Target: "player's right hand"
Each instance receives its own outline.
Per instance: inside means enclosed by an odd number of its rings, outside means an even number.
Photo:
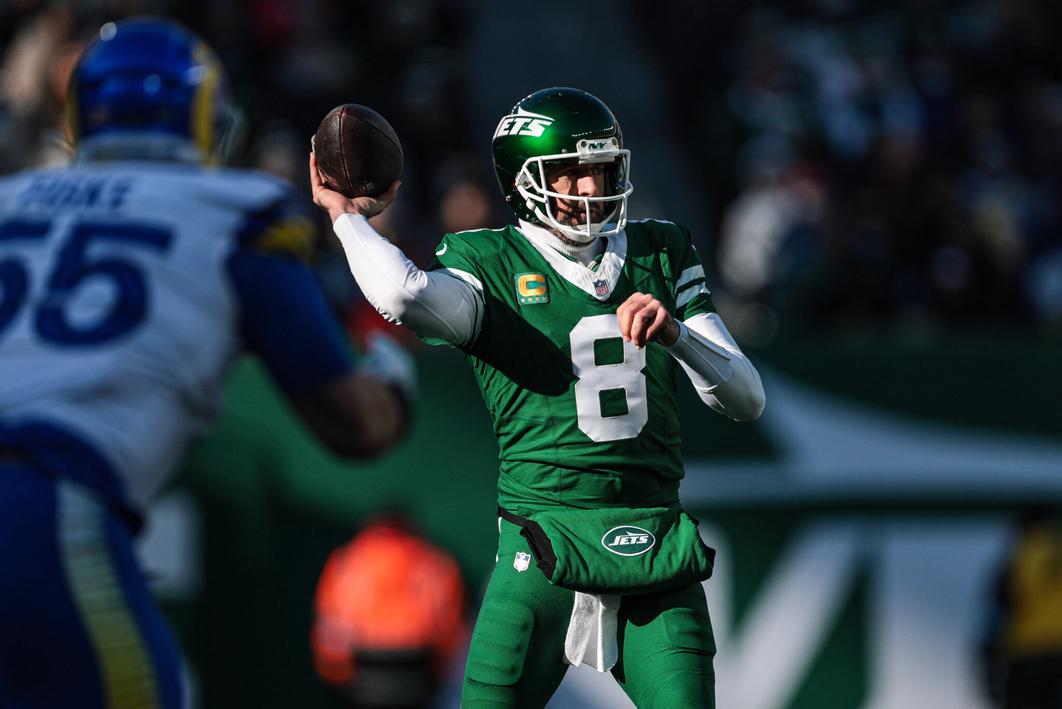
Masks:
[[[316,156],[312,151],[309,157],[309,171],[314,203],[329,213],[332,223],[343,214],[359,214],[367,218],[375,216],[384,211],[395,199],[401,182],[397,180],[392,183],[387,191],[375,198],[366,196],[351,198],[326,187],[317,167]]]

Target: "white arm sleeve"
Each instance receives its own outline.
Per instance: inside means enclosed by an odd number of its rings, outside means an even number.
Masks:
[[[703,313],[680,323],[680,335],[675,344],[667,349],[676,358],[691,380],[700,398],[712,408],[736,420],[745,421],[758,419],[765,405],[765,395],[759,374],[741,350],[716,313]]]
[[[397,247],[375,231],[362,215],[343,214],[332,225],[345,252],[350,270],[368,301],[389,321],[405,325],[421,337],[436,338],[457,345],[470,344],[478,335],[483,318],[484,304],[481,283],[471,274],[453,269],[422,271]]]

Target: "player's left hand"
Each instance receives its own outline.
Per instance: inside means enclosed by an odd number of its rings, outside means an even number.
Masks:
[[[674,345],[680,334],[679,325],[660,301],[650,294],[635,292],[616,311],[619,321],[621,334],[625,340],[633,343],[636,347],[641,348],[651,341],[657,341],[666,346]]]

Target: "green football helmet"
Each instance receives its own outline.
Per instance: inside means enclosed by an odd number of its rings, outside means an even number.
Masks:
[[[519,218],[559,232],[576,242],[587,243],[600,236],[614,235],[625,227],[627,216],[627,199],[634,189],[629,180],[630,152],[623,148],[622,132],[616,118],[604,103],[587,92],[578,89],[554,87],[535,92],[521,100],[501,119],[494,134],[492,146],[494,166],[501,190],[509,206]],[[546,168],[560,162],[570,162],[574,164],[601,164],[606,167],[605,194],[601,196],[581,197],[551,191],[546,180]],[[589,215],[591,201],[613,207],[598,221],[574,226],[561,223],[555,216],[556,200],[582,201],[585,214]]]

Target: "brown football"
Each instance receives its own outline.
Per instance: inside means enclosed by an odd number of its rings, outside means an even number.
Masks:
[[[332,109],[320,123],[312,142],[319,172],[326,186],[348,197],[379,196],[399,177],[403,166],[403,152],[397,135],[388,122],[375,111],[363,105],[348,103]]]

